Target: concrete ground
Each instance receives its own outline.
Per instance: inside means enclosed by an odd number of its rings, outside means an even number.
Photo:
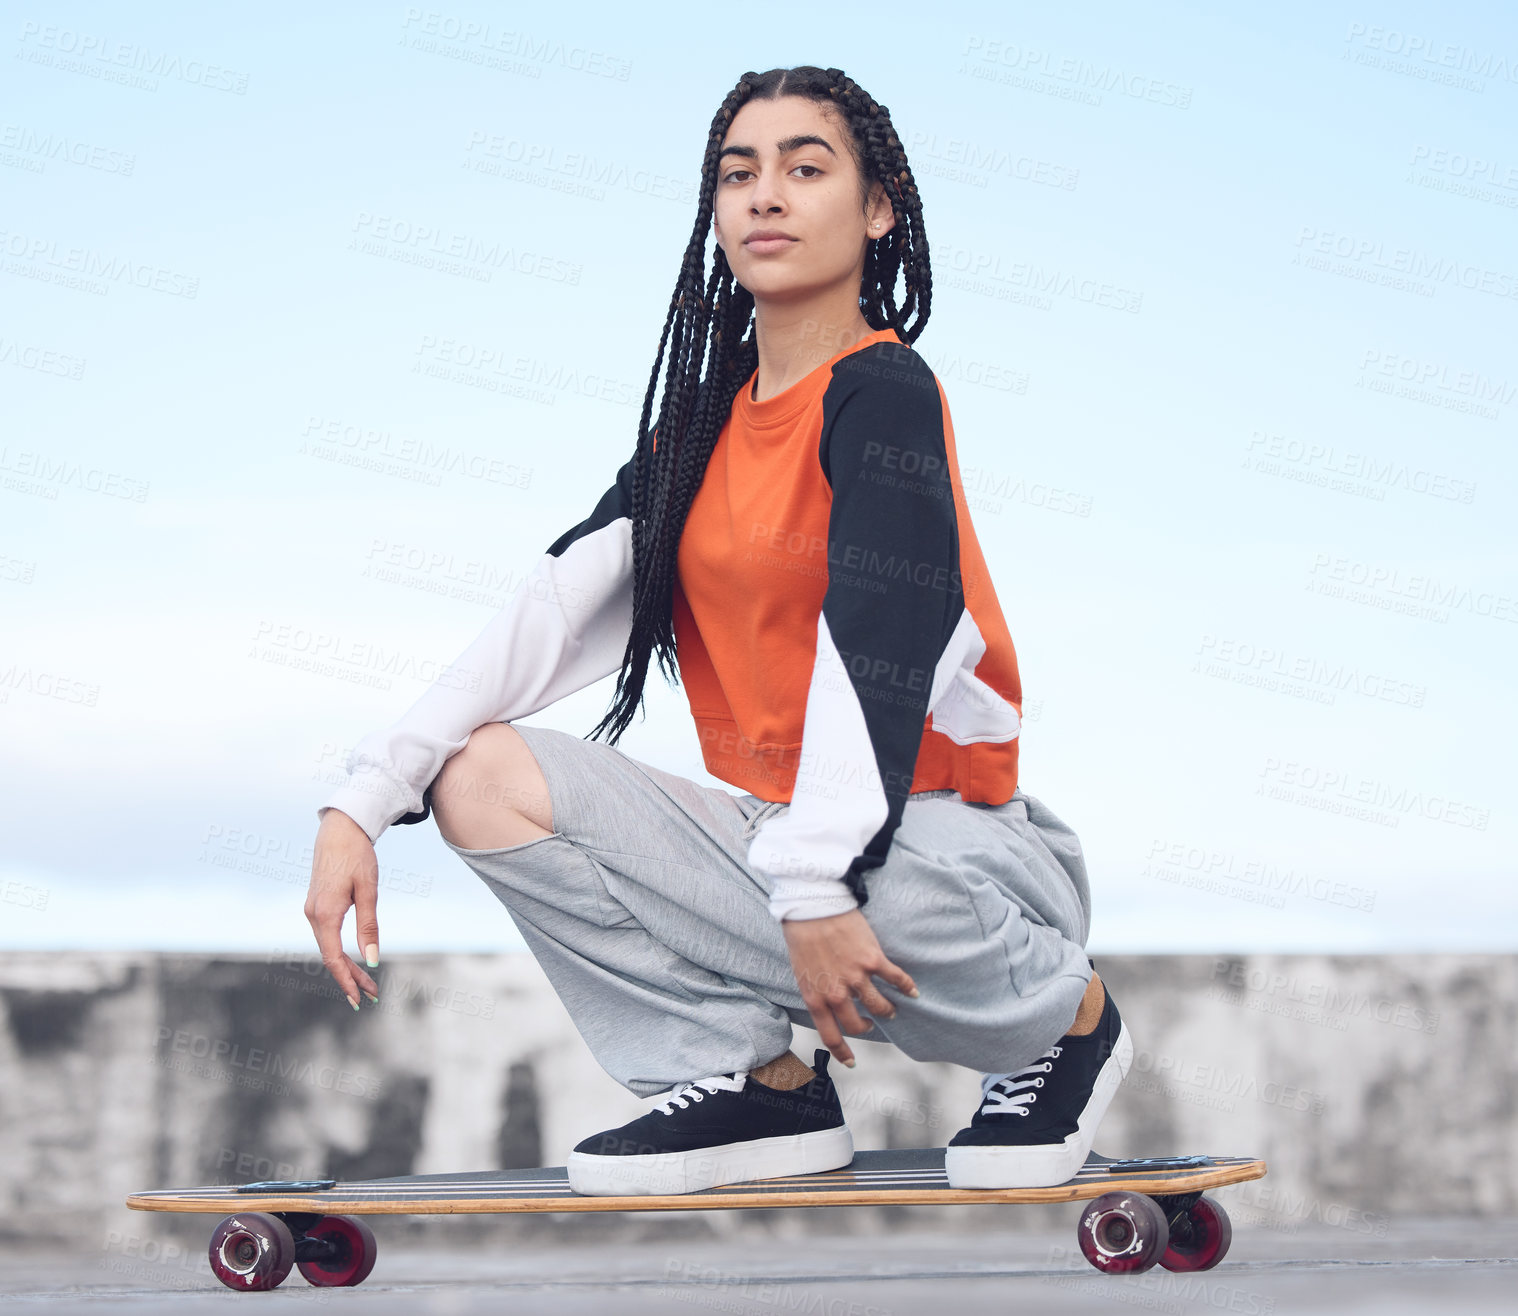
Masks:
[[[642,1217],[637,1241],[563,1217],[543,1217],[511,1236],[484,1234],[465,1220],[431,1221],[421,1230],[396,1217],[375,1220],[380,1255],[371,1278],[357,1289],[315,1289],[294,1272],[278,1291],[235,1297],[210,1274],[204,1248],[218,1217],[199,1217],[181,1244],[168,1235],[110,1240],[98,1251],[0,1250],[0,1303],[53,1314],[114,1312],[227,1313],[227,1302],[266,1309],[362,1310],[365,1314],[582,1313],[818,1313],[822,1316],[889,1316],[907,1314],[1124,1312],[1315,1316],[1319,1313],[1413,1314],[1511,1312],[1518,1287],[1518,1219],[1392,1219],[1377,1234],[1317,1225],[1258,1227],[1237,1219],[1232,1250],[1215,1270],[1191,1275],[1156,1270],[1121,1280],[1091,1270],[1074,1247],[1073,1215],[1057,1229],[1045,1217],[1006,1228],[934,1229],[923,1213],[907,1212],[896,1226],[851,1235],[802,1212],[774,1212],[767,1237],[745,1232],[719,1238],[663,1213]]]

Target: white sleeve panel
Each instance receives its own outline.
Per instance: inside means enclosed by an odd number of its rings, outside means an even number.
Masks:
[[[805,712],[802,753],[789,809],[767,820],[749,846],[750,866],[772,878],[771,913],[778,920],[819,918],[844,913],[858,906],[843,877],[887,818],[888,807],[864,713],[823,614],[819,614],[817,649]]]
[[[350,779],[317,809],[337,808],[357,821],[373,843],[398,817],[423,810],[422,793],[477,726],[527,716],[619,669],[625,653],[632,622],[632,550],[630,521],[623,516],[571,542],[560,555],[544,554],[505,606],[446,671],[394,725],[366,736],[348,756]]]

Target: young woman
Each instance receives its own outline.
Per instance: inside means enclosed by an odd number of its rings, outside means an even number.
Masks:
[[[671,1094],[639,1119],[583,1140],[569,1157],[570,1185],[582,1193],[680,1193],[734,1181],[836,1169],[854,1154],[826,1058],[855,1063],[845,1033],[983,1071],[981,1105],[945,1152],[952,1185],[989,1188],[1058,1184],[1078,1169],[1133,1054],[1128,1034],[1085,953],[1090,893],[1077,835],[1017,783],[1021,690],[1014,649],[964,501],[944,390],[912,345],[929,317],[931,279],[920,199],[888,112],[840,70],[805,66],[743,76],[711,121],[698,212],[652,370],[634,453],[589,516],[547,548],[524,585],[453,665],[479,687],[440,680],[394,726],[365,738],[349,757],[350,781],[323,805],[306,910],[328,968],[353,1005],[377,986],[341,949],[341,924],[351,906],[368,968],[378,964],[375,842],[388,825],[436,817],[443,839],[500,897],[600,1064],[634,1094]],[[652,656],[685,686],[708,770],[743,793],[702,786],[636,761],[613,747],[640,705]],[[587,739],[514,722],[616,670],[613,707]],[[827,1047],[806,1064],[789,1050],[794,1022],[816,1027]],[[648,426],[665,348],[670,354],[655,428]],[[717,247],[704,280],[708,224]]]

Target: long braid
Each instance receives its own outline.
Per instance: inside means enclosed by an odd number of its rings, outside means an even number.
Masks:
[[[736,394],[758,367],[758,346],[751,329],[754,299],[735,279],[720,245],[714,249],[712,271],[703,288],[706,246],[715,205],[720,150],[734,116],[748,100],[798,96],[832,106],[846,123],[861,178],[861,206],[875,182],[883,185],[897,219],[889,233],[868,242],[860,292],[860,312],[873,330],[891,327],[906,344],[914,343],[928,319],[931,300],[931,270],[918,190],[888,111],[840,70],[803,66],[744,74],[713,116],[704,153],[696,218],[666,318],[640,416],[634,463],[631,519],[634,568],[632,625],[611,708],[588,735],[617,742],[640,706],[652,657],[671,683],[678,677],[672,612],[679,543],[687,517]],[[667,346],[669,354],[656,426],[648,427]],[[903,305],[895,304],[895,284],[905,272]]]

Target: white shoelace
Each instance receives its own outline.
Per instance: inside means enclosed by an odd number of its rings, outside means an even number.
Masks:
[[[683,1109],[690,1103],[704,1100],[703,1093],[714,1093],[721,1090],[741,1091],[747,1077],[747,1071],[738,1071],[734,1074],[714,1076],[676,1085],[672,1090],[670,1096],[653,1108],[664,1114],[672,1114],[677,1107]]]
[[[1039,1061],[1013,1074],[984,1074],[981,1081],[983,1095],[982,1114],[1013,1114],[1024,1117],[1030,1113],[1028,1108],[1037,1098],[1036,1089],[1043,1087],[1044,1080],[1041,1075],[1050,1072],[1053,1066],[1052,1062],[1061,1054],[1062,1048],[1056,1044]]]

